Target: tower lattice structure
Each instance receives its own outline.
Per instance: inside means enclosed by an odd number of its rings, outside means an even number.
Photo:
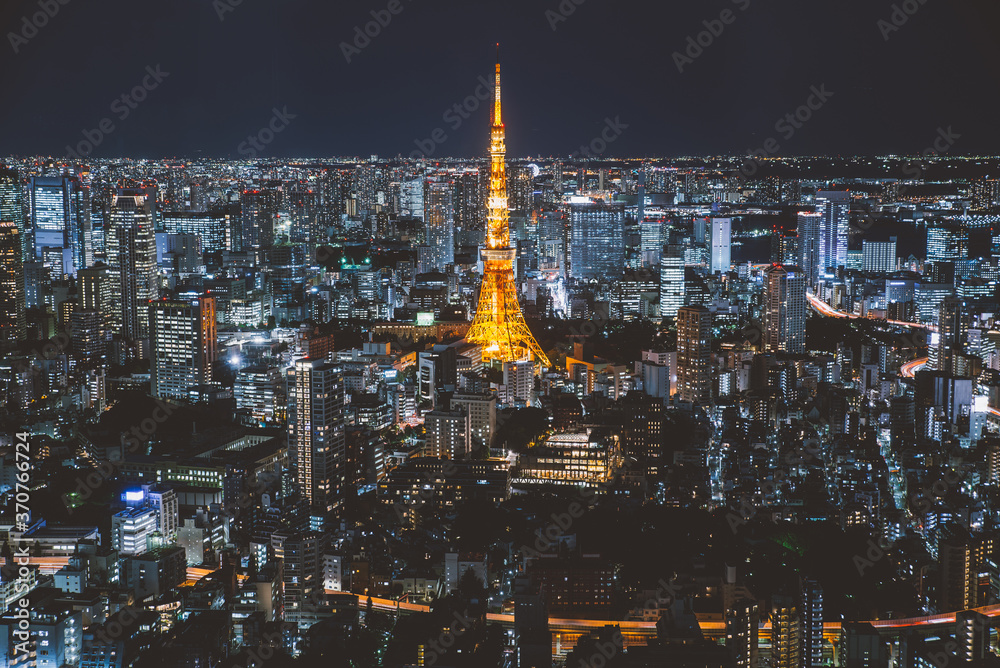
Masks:
[[[505,128],[502,120],[499,51],[498,47],[494,106],[492,112],[490,185],[488,198],[487,237],[486,248],[481,251],[484,264],[484,274],[475,318],[465,339],[482,347],[483,362],[499,361],[504,362],[533,359],[548,367],[549,361],[529,329],[519,304],[513,269],[516,250],[510,247],[509,214],[506,179],[505,152]]]

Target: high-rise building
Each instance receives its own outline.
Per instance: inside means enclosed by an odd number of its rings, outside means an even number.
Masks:
[[[103,314],[97,311],[75,310],[70,317],[70,331],[72,346],[72,355],[79,369],[94,369],[107,364],[107,357],[106,320]]]
[[[932,349],[930,351],[931,368],[948,373],[953,373],[955,356],[963,352],[967,335],[967,323],[965,319],[962,301],[956,297],[948,296],[941,301],[938,310],[938,330],[931,338]]]
[[[579,280],[588,280],[612,277],[620,274],[625,265],[624,226],[624,203],[606,203],[602,201],[570,204],[570,268],[572,277]]]
[[[470,452],[469,443],[470,421],[468,412],[460,408],[452,411],[431,411],[425,414],[426,452],[429,457],[454,460],[463,458]]]
[[[98,263],[93,266],[78,271],[78,286],[80,309],[101,312],[108,318],[112,315],[113,307],[113,289],[118,275],[113,275],[111,269],[103,263]]]
[[[275,223],[281,203],[280,191],[269,188],[244,190],[240,197],[241,211],[241,219],[242,245],[243,249],[268,248],[274,244],[275,234]]]
[[[322,517],[334,510],[342,498],[346,468],[345,417],[345,396],[343,371],[341,367],[321,359],[303,359],[296,362],[289,373],[288,393],[289,401],[289,456],[300,492],[315,514]]]
[[[729,651],[733,664],[737,668],[757,668],[759,637],[759,610],[757,602],[749,599],[741,599],[730,609],[726,611],[726,646]]]
[[[939,535],[938,554],[938,562],[941,580],[939,586],[938,609],[944,611],[966,610],[973,606],[975,590],[972,547],[967,533],[962,527],[944,527]]]
[[[281,539],[281,551],[283,562],[284,600],[284,621],[297,624],[302,628],[307,628],[314,623],[318,607],[318,596],[323,593],[323,560],[326,542],[324,535],[314,530]]]
[[[213,382],[213,365],[217,356],[216,317],[215,301],[213,297],[203,296],[192,300],[157,300],[149,305],[151,328],[151,370],[153,395],[162,398],[187,399],[191,387]]]
[[[885,242],[864,240],[862,250],[862,270],[866,272],[879,273],[893,273],[896,268],[897,237],[893,237]]]
[[[34,251],[27,227],[26,211],[24,205],[24,192],[19,173],[16,169],[6,168],[0,168],[0,222],[14,222],[20,233],[22,248],[22,262],[34,258]]]
[[[34,256],[39,259],[46,257],[64,257],[61,266],[52,268],[55,275],[75,274],[78,269],[93,264],[93,245],[92,241],[90,189],[74,177],[39,177],[30,179],[30,212],[33,237]]]
[[[871,624],[863,622],[843,622],[840,648],[841,664],[853,668],[880,668],[889,664],[889,654],[886,642],[879,633]]]
[[[705,403],[711,399],[711,369],[710,365],[712,314],[707,308],[700,306],[690,306],[679,309],[677,316],[677,384],[679,397],[685,401]]]
[[[727,217],[711,217],[710,246],[710,260],[709,265],[710,273],[727,273],[731,265],[731,231],[732,219]]]
[[[459,393],[452,396],[450,404],[452,408],[465,410],[469,416],[469,427],[470,433],[469,450],[475,453],[483,448],[488,455],[497,426],[497,398],[495,394],[477,394]]]
[[[783,265],[775,265],[767,270],[764,299],[764,346],[766,351],[800,354],[805,352],[805,331],[807,304],[806,297],[806,276],[799,267]]]
[[[161,218],[163,231],[172,234],[192,234],[200,237],[202,252],[236,251],[241,250],[243,240],[241,235],[239,210],[234,207],[220,207],[207,211],[180,211],[164,212]]]
[[[685,269],[684,246],[671,244],[664,247],[660,267],[660,314],[662,318],[675,318],[680,308],[684,306],[685,300]]]
[[[118,277],[117,300],[114,305],[114,322],[133,354],[138,352],[138,342],[145,340],[149,337],[149,302],[159,297],[156,270],[156,249],[154,225],[154,190],[119,189],[112,199],[110,217],[112,233],[108,249],[108,259]]]
[[[448,175],[442,174],[426,179],[423,200],[424,212],[423,217],[426,235],[426,245],[430,247],[433,258],[428,269],[442,271],[449,265],[454,264],[454,232],[455,226],[454,183]]]
[[[927,227],[926,256],[927,261],[933,263],[954,261],[967,259],[969,255],[969,231],[956,223],[937,222]]]
[[[802,581],[802,667],[807,668],[820,668],[825,665],[823,659],[824,629],[823,606],[823,589],[816,580],[805,577]]]
[[[846,266],[850,215],[851,199],[850,193],[845,191],[818,191],[816,199],[817,209],[822,215],[820,234],[818,271],[822,272]]]
[[[0,352],[8,352],[16,348],[18,344],[26,338],[25,289],[25,276],[22,263],[23,251],[21,231],[15,221],[0,221]]]
[[[781,595],[775,595],[772,600],[771,619],[771,665],[775,668],[801,668],[802,646],[802,628],[801,611],[797,601],[793,597]]]
[[[823,214],[816,212],[799,212],[798,217],[797,245],[799,266],[805,271],[809,287],[817,284],[819,275],[826,269],[821,266],[820,243]],[[788,260],[786,252],[780,252],[782,264]]]

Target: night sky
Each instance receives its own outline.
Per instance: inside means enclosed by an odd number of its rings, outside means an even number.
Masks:
[[[886,40],[877,22],[891,19],[894,2],[879,0],[700,0],[696,1],[562,0],[574,12],[551,28],[560,0],[505,0],[501,2],[401,0],[399,14],[387,14],[388,0],[241,0],[142,0],[69,0],[15,55],[9,33],[22,31],[22,17],[39,11],[39,1],[5,0],[0,8],[4,39],[0,47],[0,154],[62,155],[107,117],[115,127],[91,155],[98,157],[238,157],[240,143],[269,124],[275,107],[296,116],[260,154],[265,157],[409,154],[439,127],[447,137],[431,154],[470,157],[486,155],[489,113],[484,104],[455,130],[443,113],[476,92],[479,77],[491,75],[495,42],[501,42],[509,156],[568,155],[601,134],[607,117],[627,125],[604,152],[608,157],[746,154],[774,136],[783,155],[918,153],[932,145],[941,127],[959,134],[953,154],[999,154],[1000,2],[984,0],[908,0],[913,15]],[[733,22],[681,74],[672,56],[727,9]],[[823,86],[834,95],[789,139],[774,124],[809,98],[811,86]],[[111,102],[143,82],[147,66],[158,66],[169,75],[121,121]],[[349,64],[339,44],[353,41],[356,27],[372,21],[372,10],[392,19]]]

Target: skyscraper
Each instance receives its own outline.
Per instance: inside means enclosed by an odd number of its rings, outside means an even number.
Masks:
[[[624,231],[624,204],[606,203],[601,200],[587,203],[575,203],[570,205],[570,267],[572,277],[581,280],[612,277],[620,274],[625,264]]]
[[[931,336],[930,365],[933,369],[952,374],[954,366],[954,356],[963,352],[968,329],[965,319],[962,301],[956,297],[950,296],[942,300],[939,307],[938,330],[936,334]]]
[[[805,577],[802,581],[802,625],[803,629],[802,650],[802,665],[806,668],[820,668],[824,665],[823,658],[824,631],[823,604],[823,589],[816,580]]]
[[[710,260],[710,273],[727,273],[731,265],[731,218],[725,217],[712,217],[710,239],[711,237]]]
[[[295,478],[300,492],[315,516],[324,517],[336,508],[343,493],[346,467],[345,414],[345,395],[343,371],[341,367],[321,359],[302,359],[295,363],[289,374],[289,457],[295,472]]]
[[[845,191],[818,191],[816,200],[818,210],[822,215],[819,249],[819,272],[846,266],[851,200],[850,193]]]
[[[549,366],[549,361],[527,326],[519,304],[513,271],[513,261],[517,250],[510,247],[509,213],[506,189],[505,128],[502,119],[499,53],[496,68],[494,107],[492,111],[490,184],[487,221],[487,248],[482,251],[484,271],[475,318],[466,336],[468,341],[482,346],[482,360],[487,363],[494,360],[504,362],[533,359],[540,361],[543,366]]]
[[[677,315],[677,381],[678,393],[682,400],[705,403],[711,399],[711,371],[710,366],[712,314],[707,308],[700,306],[689,306],[680,308]]]
[[[968,230],[955,223],[937,222],[927,227],[926,254],[928,262],[936,263],[967,259],[969,254],[969,234]]]
[[[188,301],[156,300],[149,305],[151,329],[151,370],[153,395],[162,398],[187,399],[190,387],[210,383],[213,378],[213,365],[216,359],[216,314],[214,297],[205,296]]]
[[[438,175],[425,181],[425,188],[423,200],[424,210],[423,216],[426,234],[426,242],[431,249],[434,260],[432,269],[444,271],[448,265],[454,264],[454,233],[455,225],[454,184],[451,178],[446,175]]]
[[[114,305],[114,320],[132,353],[139,354],[138,342],[148,339],[149,325],[149,314],[148,303],[159,296],[156,273],[156,251],[154,225],[154,192],[150,189],[120,189],[112,199],[110,218],[113,243],[109,244],[108,257],[118,275],[118,298]]]
[[[684,306],[685,298],[685,263],[683,246],[670,244],[664,247],[661,259],[660,286],[660,314],[662,318],[676,318],[679,309]]]
[[[55,257],[65,258],[58,267],[51,267],[56,275],[75,274],[77,270],[93,263],[93,249],[90,210],[90,190],[74,177],[32,177],[30,187],[30,209],[34,256],[39,259]]]
[[[8,352],[15,348],[19,342],[26,338],[25,296],[24,272],[22,262],[23,251],[21,233],[17,223],[13,221],[0,221],[0,352]]]
[[[772,602],[771,619],[771,665],[775,668],[800,668],[802,645],[802,624],[800,608],[792,596],[775,595]]]
[[[823,215],[816,212],[799,212],[798,217],[798,231],[797,236],[799,265],[805,270],[808,285],[813,286],[817,285],[819,273],[826,268],[821,266],[822,262],[820,254],[820,239]],[[787,261],[786,252],[779,253],[782,262]]]
[[[19,173],[16,169],[0,168],[0,222],[14,222],[19,230],[23,248],[22,253],[22,261],[33,259],[33,247],[29,248],[29,242],[27,233],[23,191]]]
[[[773,265],[767,272],[764,299],[764,343],[766,351],[800,354],[805,352],[806,294],[806,276],[799,267],[783,265]]]

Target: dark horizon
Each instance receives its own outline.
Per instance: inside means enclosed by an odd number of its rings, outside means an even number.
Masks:
[[[776,139],[776,156],[918,155],[931,146],[940,127],[961,135],[954,154],[1000,154],[1000,133],[990,112],[1000,97],[992,83],[1000,72],[998,49],[987,29],[1000,18],[1000,9],[981,0],[923,4],[918,0],[894,4],[915,10],[892,23],[894,3],[850,1],[833,6],[806,6],[786,0],[765,7],[759,0],[726,0],[705,5],[665,8],[635,1],[611,6],[596,0],[561,4],[513,2],[495,17],[487,7],[453,3],[431,9],[409,2],[353,2],[334,8],[305,0],[289,0],[279,13],[250,2],[188,0],[149,7],[107,0],[100,11],[68,0],[33,34],[23,22],[40,11],[39,0],[17,0],[0,9],[7,44],[0,49],[7,84],[18,100],[0,112],[4,128],[0,143],[9,154],[62,156],[107,118],[115,125],[90,156],[108,158],[132,156],[241,157],[240,143],[268,124],[276,109],[295,117],[258,157],[409,155],[439,127],[447,137],[429,157],[483,157],[490,115],[481,103],[464,118],[449,110],[475,95],[481,78],[491,76],[496,41],[501,44],[509,156],[567,156],[601,135],[609,119],[627,126],[603,151],[602,156],[741,156]],[[825,86],[831,94],[792,135],[778,123]],[[159,66],[166,75],[135,107],[112,106]],[[374,13],[384,21],[364,48],[346,47]],[[683,54],[700,32],[706,47],[693,59]]]

